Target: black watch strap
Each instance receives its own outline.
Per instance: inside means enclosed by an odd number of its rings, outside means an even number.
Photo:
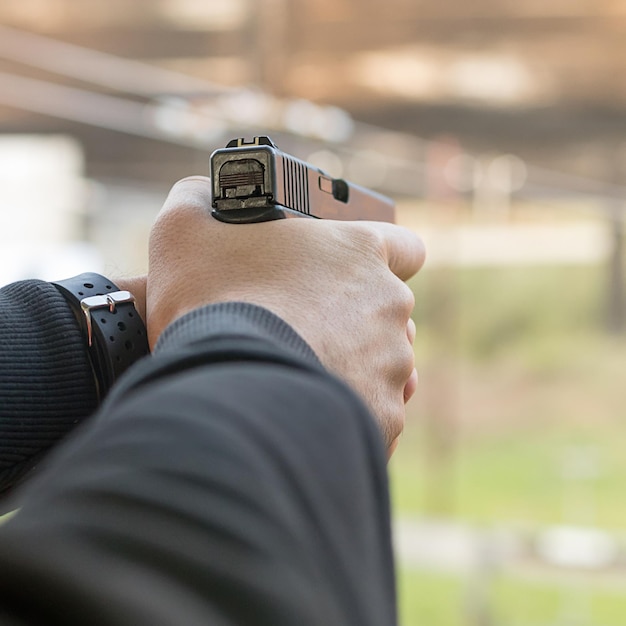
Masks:
[[[85,338],[100,400],[104,397],[113,384],[127,368],[149,352],[146,329],[142,319],[135,307],[134,298],[130,292],[121,290],[110,280],[96,273],[85,273],[71,278],[51,282],[67,299]]]

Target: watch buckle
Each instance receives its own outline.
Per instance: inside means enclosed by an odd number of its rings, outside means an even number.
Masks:
[[[129,291],[117,291],[106,294],[91,296],[81,300],[80,305],[86,320],[88,340],[88,346],[91,347],[93,339],[92,326],[92,311],[96,309],[107,308],[112,314],[115,310],[117,305],[125,303],[135,303],[135,298]]]

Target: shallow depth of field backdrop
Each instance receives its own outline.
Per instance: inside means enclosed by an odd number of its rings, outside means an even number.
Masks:
[[[25,0],[0,4],[0,284],[26,277],[61,278],[89,268],[111,274],[145,272],[147,231],[171,184],[187,174],[208,174],[208,154],[232,138],[269,134],[280,148],[340,176],[395,197],[400,222],[422,234],[428,249],[427,265],[411,285],[416,293],[416,354],[421,384],[408,409],[406,433],[390,466],[402,626],[614,626],[626,624],[626,390],[626,289],[624,241],[626,179],[626,6],[617,0],[463,0],[142,0]]]

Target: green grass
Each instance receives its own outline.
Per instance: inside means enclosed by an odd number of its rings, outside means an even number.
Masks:
[[[463,598],[463,582],[457,577],[446,575],[422,572],[405,569],[400,571],[398,578],[399,615],[402,626],[457,626],[463,623],[461,609]]]
[[[595,340],[603,330],[607,315],[606,308],[608,279],[604,267],[557,267],[493,268],[469,269],[436,268],[419,275],[410,282],[417,299],[416,320],[426,344],[421,347],[447,348],[470,358],[472,362],[485,362],[506,355],[522,361],[531,366],[542,361],[546,352],[557,358],[552,364],[557,367],[563,364],[570,343],[590,334]],[[442,330],[446,331],[445,337],[437,337]]]
[[[407,424],[401,444],[390,465],[392,501],[396,516],[444,516],[481,527],[505,526],[525,529],[560,523],[592,525],[615,531],[626,529],[626,397],[623,386],[626,369],[626,336],[613,336],[606,331],[607,272],[601,267],[510,268],[425,270],[412,284],[416,297],[416,357],[421,380],[418,391],[408,408]],[[534,626],[573,623],[588,626],[620,626],[626,623],[626,597],[614,583],[590,576],[588,585],[564,581],[562,575],[529,581],[519,570],[497,573],[479,593],[467,576],[399,569],[399,591],[402,626],[464,626],[484,623],[493,626]],[[492,621],[471,621],[468,613],[483,593]],[[578,612],[579,621],[568,621],[567,611]]]
[[[626,613],[626,596],[617,585],[608,583],[604,585],[590,582],[584,578],[563,580],[556,582],[526,579],[510,574],[497,574],[481,582],[447,574],[402,569],[398,575],[398,590],[400,622],[401,626],[466,626],[474,624],[500,626],[547,626],[575,624],[579,626],[624,626]]]
[[[421,386],[409,407],[407,425],[401,446],[390,465],[395,509],[404,514],[446,514],[484,523],[520,520],[538,524],[562,521],[568,500],[587,497],[593,501],[593,523],[614,528],[626,526],[626,506],[621,495],[626,485],[626,419],[626,400],[622,382],[626,365],[626,337],[610,337],[604,328],[603,293],[605,278],[602,267],[440,270],[412,284],[417,297],[416,321],[419,329],[415,347]],[[593,477],[571,478],[572,465],[592,464]]]
[[[595,433],[564,431],[538,431],[477,438],[471,441],[460,441],[452,459],[442,468],[428,466],[426,450],[427,442],[416,436],[406,436],[390,467],[394,509],[401,515],[449,515],[479,524],[512,523],[534,526],[559,523],[590,524],[616,530],[626,527],[626,508],[623,497],[626,481],[626,456],[623,451],[626,434],[623,427],[617,425],[614,430]],[[429,495],[431,491],[446,492],[447,511],[429,506]]]

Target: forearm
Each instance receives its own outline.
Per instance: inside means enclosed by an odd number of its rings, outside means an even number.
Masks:
[[[147,351],[145,335],[145,277],[124,278],[114,282],[97,274],[87,273],[55,284],[37,280],[25,280],[0,288],[0,440],[0,497],[4,497],[9,489],[22,480],[54,445],[95,410],[114,380]],[[105,312],[99,308],[97,317],[90,313],[91,330],[82,307],[82,300],[115,288],[132,292],[134,304],[125,304],[125,309]],[[93,329],[97,324],[102,332],[98,333]],[[118,311],[123,320],[113,317]]]
[[[31,279],[0,288],[0,432],[0,492],[9,486],[34,464],[34,460],[54,444],[96,408],[96,391],[85,344],[75,319],[61,294],[51,284]]]
[[[124,379],[95,420],[52,462],[52,467],[25,492],[21,512],[0,533],[0,561],[7,569],[0,577],[0,589],[10,603],[29,580],[29,598],[38,596],[32,585],[34,571],[53,578],[56,603],[69,615],[80,601],[93,608],[103,624],[270,624],[277,626],[320,624],[393,625],[395,617],[384,451],[376,425],[359,398],[323,370],[303,342],[270,317],[254,322],[255,312],[237,315],[223,311],[203,320],[210,332],[193,340],[193,321],[173,329],[153,358],[145,360]],[[231,316],[232,330],[213,333]]]

